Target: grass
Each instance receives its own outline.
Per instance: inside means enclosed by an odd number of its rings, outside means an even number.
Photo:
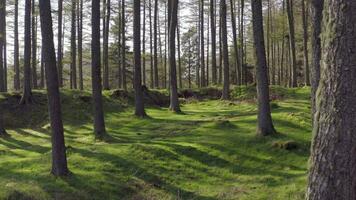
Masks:
[[[273,119],[279,134],[264,138],[255,136],[256,114],[256,105],[252,102],[239,101],[227,102],[215,100],[193,101],[182,105],[183,114],[173,114],[164,108],[150,107],[146,110],[150,118],[141,119],[134,117],[132,107],[125,102],[105,96],[105,103],[107,130],[111,137],[106,142],[95,142],[92,133],[91,104],[80,99],[89,93],[74,91],[64,91],[63,96],[63,113],[65,125],[65,133],[69,167],[72,173],[68,178],[55,178],[49,174],[50,168],[50,139],[48,121],[44,119],[46,105],[39,105],[35,108],[27,110],[30,114],[16,115],[16,119],[8,120],[15,115],[5,114],[6,121],[13,121],[8,131],[11,137],[0,139],[0,199],[59,199],[63,200],[80,199],[126,199],[130,200],[153,199],[199,199],[203,200],[238,199],[246,200],[257,199],[303,199],[306,185],[307,162],[309,153],[311,126],[309,112],[308,88],[286,90],[285,98],[273,102]],[[274,147],[274,142],[293,141],[298,145],[298,149],[288,150]],[[16,127],[16,121],[21,125]],[[44,112],[30,112],[40,110]]]

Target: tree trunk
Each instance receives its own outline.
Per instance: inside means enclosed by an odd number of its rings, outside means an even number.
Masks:
[[[103,34],[103,78],[104,76],[103,86],[104,90],[108,90],[110,89],[109,76],[109,51],[108,53],[109,45],[109,38],[110,24],[111,4],[111,0],[105,0],[105,2],[103,10],[105,10],[103,20],[103,27],[104,25]]]
[[[310,162],[309,179],[306,199],[311,200],[331,200],[340,199],[351,200],[356,199],[356,156],[356,136],[354,133],[356,126],[356,116],[355,112],[356,108],[356,90],[354,86],[356,83],[356,59],[355,55],[356,49],[356,28],[355,24],[356,18],[356,1],[327,0],[324,7],[329,13],[324,15],[324,28],[325,34],[322,34],[323,47],[322,45],[323,58],[320,84],[318,90],[316,98],[316,112],[313,133],[312,148]]]
[[[200,8],[199,10],[200,14],[200,65],[201,69],[200,84],[201,87],[205,87],[206,86],[205,73],[205,59],[204,36],[204,0],[200,0],[200,4],[199,2]]]
[[[154,73],[154,87],[157,88],[159,87],[158,74],[158,49],[157,42],[158,30],[157,32],[158,26],[158,0],[155,0],[154,11],[154,26],[153,24],[154,31],[154,35],[153,33],[154,39],[153,37],[154,42],[153,47],[154,45],[154,61],[153,65]]]
[[[181,55],[181,46],[180,41],[181,43],[180,38],[180,30],[179,23],[177,23],[177,44],[178,60],[178,78],[179,88],[183,88],[182,77],[182,72]]]
[[[15,5],[14,14],[14,88],[16,91],[20,90],[20,76],[19,57],[19,48],[18,29],[18,0],[15,0],[14,7]]]
[[[150,88],[154,88],[155,84],[154,73],[154,66],[153,45],[153,41],[152,20],[152,0],[149,0],[149,20],[150,38],[150,82]]]
[[[62,44],[63,36],[62,34],[63,30],[63,22],[62,24],[63,18],[63,1],[58,1],[58,35],[57,40],[58,38],[57,55],[57,65],[58,69],[59,85],[61,87],[63,87],[63,65],[62,61],[63,55],[62,49],[63,43]]]
[[[147,86],[146,85],[146,0],[143,0],[143,23],[142,30],[143,28],[142,43],[143,47],[142,48],[142,77],[143,85]]]
[[[83,0],[79,0],[78,5],[78,12],[77,16],[78,20],[78,57],[79,83],[79,88],[80,90],[84,90],[83,77],[83,52],[82,48],[83,34]]]
[[[291,75],[292,75],[291,80],[291,87],[297,87],[297,69],[296,56],[295,37],[294,19],[293,8],[293,0],[287,0],[287,12],[288,16],[289,32],[290,38],[289,36],[290,41],[291,55],[291,64],[292,68]]]
[[[92,0],[92,41],[91,46],[92,68],[92,92],[93,98],[94,120],[94,133],[96,138],[101,139],[106,133],[104,117],[102,97],[101,73],[100,37],[100,1],[96,0]]]
[[[76,0],[72,0],[71,17],[71,89],[77,89],[77,80],[76,63],[76,50],[77,52],[76,43],[76,3],[77,5]]]
[[[37,71],[37,22],[35,0],[32,0],[32,9],[31,13],[32,27],[31,25],[32,31],[32,63],[31,61],[32,67],[32,85],[34,89],[36,89],[38,88]]]
[[[310,86],[310,79],[309,66],[308,49],[308,32],[307,15],[308,15],[305,8],[305,0],[303,0],[301,1],[302,7],[302,13],[303,31],[303,49],[304,61],[305,79],[305,85]]]
[[[0,92],[5,92],[5,83],[4,85],[5,79],[4,60],[4,55],[5,37],[5,17],[6,13],[5,6],[5,1],[1,1],[0,4]]]
[[[241,11],[240,9],[240,37],[239,35],[240,43],[240,55],[239,53],[240,59],[240,63],[241,79],[241,83],[247,85],[247,70],[245,66],[244,59],[244,4],[245,4],[244,0],[241,0],[240,7]]]
[[[140,23],[141,17],[140,9],[141,7],[140,0],[134,0],[133,4],[134,8],[133,7],[134,16],[133,14],[134,19],[133,24],[133,36],[134,58],[134,78],[135,100],[135,115],[139,117],[143,117],[146,116],[144,105],[143,93],[142,89],[141,70],[141,36],[140,32],[141,26],[141,21]]]
[[[211,48],[212,52],[211,54],[212,58],[211,59],[212,77],[212,82],[215,86],[217,83],[217,74],[216,55],[216,31],[215,8],[215,4],[214,0],[210,0],[210,11],[211,35],[211,42],[212,40]]]
[[[31,0],[26,0],[25,3],[25,34],[24,61],[24,82],[23,95],[20,104],[31,104],[32,102],[31,78]]]
[[[311,79],[311,87],[312,115],[314,120],[314,116],[316,111],[316,92],[319,85],[320,75],[320,71],[321,49],[321,38],[320,40],[321,28],[322,28],[321,24],[323,20],[323,14],[324,0],[312,0],[311,3],[311,11],[312,33],[312,58]]]
[[[273,125],[270,108],[269,97],[269,92],[268,75],[266,57],[265,51],[264,36],[263,26],[262,3],[260,0],[252,0],[251,7],[252,5],[252,12],[253,32],[254,44],[256,59],[256,73],[257,89],[258,111],[258,115],[257,134],[263,136],[264,136],[276,133]]]
[[[226,19],[227,7],[226,2],[225,0],[221,0],[220,5],[221,25],[221,31],[222,47],[223,63],[224,67],[223,86],[222,99],[224,100],[228,100],[230,97],[230,90],[229,71],[229,63],[228,50],[227,31],[227,24]]]
[[[125,0],[122,0],[121,10],[122,20],[121,26],[122,40],[122,44],[121,48],[122,52],[121,51],[122,60],[121,58],[122,70],[121,74],[122,76],[122,84],[123,88],[126,92],[127,88],[126,77],[126,31],[125,25],[126,27],[126,16],[125,9],[126,11],[125,4]]]
[[[48,96],[48,101],[50,121],[52,133],[51,139],[52,143],[52,169],[51,173],[56,176],[63,176],[68,175],[69,171],[67,166],[66,151],[62,118],[61,113],[61,103],[59,90],[58,73],[56,63],[56,59],[53,36],[51,10],[50,5],[50,1],[44,0],[40,0],[40,14],[42,38],[44,64],[46,69],[47,90]]]
[[[237,34],[236,21],[234,9],[234,1],[232,0],[230,0],[230,4],[231,20],[233,36],[234,55],[235,63],[235,69],[236,73],[235,77],[236,79],[236,83],[239,85],[241,85],[241,81],[240,76],[241,72],[240,71],[240,61],[238,53],[239,49],[238,50],[237,38]]]
[[[170,75],[170,110],[177,113],[181,112],[178,97],[177,85],[176,64],[176,54],[175,56],[176,51],[175,46],[176,46],[175,42],[176,38],[176,32],[178,17],[177,18],[178,10],[178,0],[171,0],[173,1],[168,1],[168,11],[169,17],[168,15],[169,33],[169,53]]]

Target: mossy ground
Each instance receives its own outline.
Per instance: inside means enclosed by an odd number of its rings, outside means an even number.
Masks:
[[[307,165],[311,134],[309,96],[309,88],[278,91],[286,94],[283,99],[275,100],[272,106],[274,123],[279,134],[263,138],[255,136],[256,124],[256,105],[252,102],[225,102],[217,100],[193,101],[182,105],[183,114],[174,114],[163,108],[151,107],[146,109],[150,118],[143,119],[134,117],[132,107],[121,100],[109,98],[109,93],[105,94],[105,107],[107,131],[110,136],[105,142],[93,141],[92,128],[91,105],[74,91],[64,91],[63,96],[63,111],[69,167],[72,173],[68,178],[55,178],[50,175],[50,138],[47,120],[42,123],[24,123],[23,116],[30,116],[29,121],[46,116],[45,105],[40,105],[43,111],[17,116],[9,130],[10,137],[0,139],[0,199],[59,199],[63,200],[76,199],[126,199],[130,200],[153,199],[204,199],[208,200],[221,199],[243,199],[247,200],[258,199],[303,199],[306,185]],[[298,149],[288,150],[274,147],[274,142],[293,141],[298,144]],[[16,121],[21,121],[21,126],[16,127]],[[82,95],[88,95],[85,91]]]

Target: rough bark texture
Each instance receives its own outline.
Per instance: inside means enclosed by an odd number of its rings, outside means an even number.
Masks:
[[[31,80],[31,0],[26,0],[25,3],[25,36],[24,57],[24,80],[23,95],[20,104],[31,104],[32,102]]]
[[[316,108],[315,103],[316,105],[315,98],[317,89],[319,84],[320,76],[320,71],[321,49],[321,41],[320,37],[321,31],[321,24],[323,20],[323,14],[324,0],[312,0],[310,9],[312,26],[312,57],[311,78],[311,85],[312,115],[314,120],[314,116]]]
[[[52,133],[51,139],[52,143],[52,174],[56,176],[63,176],[68,175],[69,171],[67,167],[66,150],[64,137],[63,124],[61,114],[61,105],[59,89],[58,76],[53,38],[52,21],[51,10],[50,5],[50,1],[46,0],[40,0],[40,8],[42,37],[43,51],[43,60],[46,70],[46,75],[48,98],[49,113]]]
[[[262,4],[260,0],[252,0],[251,7],[252,5],[252,13],[253,31],[254,45],[256,57],[256,73],[257,89],[258,111],[258,115],[257,134],[263,136],[273,134],[276,132],[273,125],[270,108],[269,99],[269,90],[268,77],[267,64],[265,50],[264,38],[263,23],[262,8]]]
[[[226,19],[227,7],[226,2],[225,0],[221,0],[220,5],[221,25],[222,52],[223,60],[223,68],[224,74],[223,79],[223,86],[222,99],[224,100],[228,100],[230,97],[230,90],[229,71],[229,63],[228,50],[227,31],[227,24]]]
[[[142,87],[141,72],[141,38],[140,30],[141,26],[140,19],[140,9],[141,7],[140,0],[134,0],[133,4],[134,8],[134,16],[133,23],[134,29],[133,36],[134,58],[134,78],[135,100],[135,115],[139,117],[143,117],[147,115],[146,114],[144,108],[144,104]]]
[[[170,75],[170,110],[176,112],[181,112],[178,98],[177,83],[176,62],[176,51],[175,47],[177,22],[178,6],[178,0],[173,0],[168,2],[168,14],[169,14],[168,18],[169,30],[169,53]]]
[[[310,165],[309,181],[306,199],[315,200],[352,200],[356,199],[356,137],[355,133],[356,125],[356,116],[355,112],[356,108],[356,91],[355,87],[356,81],[356,42],[356,28],[355,24],[356,18],[356,1],[336,0],[326,0],[324,7],[326,9],[324,13],[325,27],[323,35],[321,74],[321,79],[316,98],[316,109]]]
[[[92,0],[92,41],[91,46],[92,68],[92,92],[93,98],[94,120],[94,132],[95,136],[99,139],[103,137],[106,132],[104,118],[103,107],[102,96],[101,73],[100,37],[100,1],[96,0]]]

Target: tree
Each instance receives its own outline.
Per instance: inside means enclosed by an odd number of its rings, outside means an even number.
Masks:
[[[71,89],[77,89],[77,81],[76,62],[77,62],[76,57],[76,53],[77,49],[76,44],[76,12],[77,0],[72,0],[71,17],[71,35],[70,39],[71,43],[71,67],[70,80]]]
[[[302,14],[303,32],[303,49],[304,61],[305,79],[305,85],[309,86],[310,85],[309,60],[308,54],[309,56],[308,49],[308,29],[307,14],[305,6],[305,0],[303,0],[301,1],[302,7]]]
[[[205,73],[205,61],[204,56],[205,58],[204,51],[205,53],[204,44],[204,0],[200,0],[199,3],[200,7],[199,11],[200,15],[200,64],[201,72],[200,81],[200,85],[201,87],[205,87],[206,86]]]
[[[21,99],[20,104],[31,104],[32,102],[31,78],[31,0],[26,0],[25,3],[25,34],[24,39],[25,43],[24,50],[24,80],[23,95]]]
[[[312,33],[312,57],[311,78],[311,87],[312,111],[312,115],[314,116],[316,109],[316,92],[319,84],[320,78],[320,71],[321,49],[321,41],[320,37],[321,31],[321,23],[323,19],[323,13],[322,15],[324,4],[324,0],[312,0],[311,3],[311,11]],[[314,117],[311,118],[314,119]]]
[[[83,39],[83,0],[78,0],[77,13],[77,20],[78,28],[77,26],[78,39],[77,37],[78,45],[78,64],[79,82],[79,89],[82,90],[84,89],[83,82],[83,49],[82,45]]]
[[[103,86],[104,90],[108,90],[110,89],[109,82],[109,51],[108,53],[109,45],[109,38],[110,24],[111,4],[111,0],[104,0],[104,6],[103,11],[104,9],[103,24],[103,69]]]
[[[287,6],[287,10],[289,29],[289,38],[291,53],[291,63],[292,67],[291,72],[292,77],[291,78],[291,87],[297,87],[297,72],[296,70],[297,66],[296,56],[295,37],[294,19],[293,8],[293,0],[286,0]]]
[[[61,87],[63,87],[63,65],[62,60],[63,56],[62,49],[62,43],[63,35],[62,37],[63,25],[62,23],[63,19],[63,1],[58,0],[58,33],[57,40],[58,38],[57,55],[57,65],[58,69],[59,85]]]
[[[40,6],[40,14],[42,38],[43,52],[43,60],[46,70],[46,77],[48,98],[49,112],[52,134],[51,138],[52,144],[52,169],[51,173],[56,176],[63,176],[68,175],[69,171],[67,166],[66,151],[64,136],[63,125],[61,114],[61,105],[59,89],[58,73],[56,63],[56,57],[53,39],[52,20],[51,12],[50,1],[46,0],[40,0],[39,4]]]
[[[238,53],[238,44],[236,26],[236,19],[234,11],[234,1],[232,0],[230,0],[230,4],[231,20],[233,36],[234,55],[235,65],[236,76],[235,76],[237,80],[236,83],[239,85],[241,85],[241,81],[240,76],[241,72],[240,71],[240,59]]]
[[[158,56],[157,49],[158,49],[157,45],[158,27],[158,0],[155,0],[154,11],[154,22],[153,29],[154,27],[153,40],[153,54],[154,58],[153,62],[154,78],[154,87],[157,88],[159,87],[158,74]]]
[[[355,179],[356,175],[356,158],[354,155],[356,148],[356,135],[353,133],[356,127],[356,119],[354,110],[356,109],[356,91],[354,87],[356,72],[356,59],[355,55],[356,49],[356,37],[355,33],[356,29],[355,23],[356,19],[356,1],[326,0],[324,8],[330,12],[324,16],[325,24],[322,35],[323,46],[322,47],[322,57],[321,78],[316,99],[317,103],[315,120],[313,132],[313,141],[310,162],[309,179],[306,199],[311,200],[356,199],[356,183]]]
[[[19,59],[19,48],[18,29],[18,0],[15,0],[14,3],[14,88],[16,91],[20,90],[20,76]]]
[[[106,132],[104,117],[102,97],[101,73],[100,37],[100,1],[96,0],[92,0],[92,20],[91,18],[92,26],[92,40],[91,44],[92,74],[92,94],[93,98],[94,118],[94,133],[97,139],[102,139]]]
[[[4,60],[4,56],[5,38],[5,18],[6,12],[5,5],[5,1],[1,1],[0,4],[0,92],[5,92],[5,83],[4,85],[5,79]]]
[[[265,50],[263,25],[262,4],[261,0],[252,0],[251,3],[252,9],[252,13],[253,33],[256,62],[256,73],[257,89],[258,111],[258,115],[257,134],[263,136],[264,136],[276,133],[273,125],[270,108],[269,97],[269,89],[268,76],[266,56]]]
[[[141,29],[140,14],[141,10],[140,9],[141,7],[140,0],[134,0],[134,18],[133,33],[134,61],[134,78],[135,100],[135,115],[139,117],[143,117],[147,115],[146,114],[144,108],[144,104],[142,87],[141,70],[141,35],[140,33]]]
[[[177,18],[178,12],[178,0],[171,0],[173,1],[168,1],[168,16],[169,38],[169,54],[170,76],[170,110],[177,113],[181,112],[178,98],[177,83],[176,62],[176,48],[175,50],[176,44],[175,45],[176,37],[176,32],[178,17]]]
[[[223,86],[222,99],[224,100],[228,100],[230,97],[230,90],[229,71],[229,63],[228,50],[227,31],[227,24],[226,19],[227,7],[226,2],[225,0],[221,0],[220,4],[221,32],[222,47],[223,65],[223,73],[224,71],[223,80]]]
[[[216,30],[215,11],[215,4],[214,0],[210,0],[210,12],[211,34],[211,42],[212,40],[211,46],[212,50],[211,54],[212,58],[211,60],[212,76],[212,82],[213,84],[217,84],[217,74],[216,55]]]
[[[31,61],[32,67],[32,86],[35,90],[36,89],[38,88],[37,75],[37,16],[36,9],[35,0],[32,0],[32,7],[31,16],[32,26],[31,24],[32,32],[32,54],[32,63]]]
[[[122,0],[121,11],[121,16],[122,14],[121,21],[121,26],[122,42],[121,51],[122,49],[121,56],[121,67],[122,71],[121,74],[122,78],[121,79],[123,88],[126,92],[127,88],[126,77],[126,31],[125,27],[126,21],[126,16],[125,11],[126,9],[125,4],[125,0]]]

